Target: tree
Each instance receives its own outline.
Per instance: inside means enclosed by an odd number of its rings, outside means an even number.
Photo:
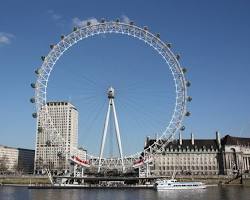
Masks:
[[[8,170],[7,162],[8,164],[8,159],[6,155],[5,155],[1,157],[0,158],[0,173],[3,174],[7,172]]]
[[[22,167],[17,164],[19,163],[15,163],[13,167],[13,169],[17,175],[18,173],[20,176],[23,172],[23,168]]]

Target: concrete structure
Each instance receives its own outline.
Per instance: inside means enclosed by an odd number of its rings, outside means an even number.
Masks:
[[[10,173],[20,172],[25,173],[33,173],[34,165],[34,158],[35,152],[34,150],[18,148],[9,147],[0,145],[0,161],[1,163],[0,167],[0,171],[3,173],[9,172]]]
[[[221,139],[218,132],[216,132],[216,139],[194,139],[194,135],[191,133],[191,139],[182,139],[181,132],[178,140],[174,140],[167,145],[164,152],[153,155],[154,162],[150,170],[152,175],[172,175],[174,171],[180,175],[220,175],[218,174],[231,175],[238,173],[249,172],[250,166],[250,138],[242,138],[234,137],[227,135]],[[147,138],[146,147],[154,142],[154,140]]]
[[[51,120],[50,120],[53,125],[46,128],[46,130],[42,128],[42,123],[46,115],[42,112],[38,113],[37,134],[36,145],[35,168],[35,173],[44,173],[45,166],[53,172],[64,171],[68,171],[70,166],[68,160],[73,154],[79,150],[77,149],[78,143],[78,112],[76,108],[72,104],[68,102],[48,102],[47,105],[48,113]],[[56,134],[60,134],[59,138]]]

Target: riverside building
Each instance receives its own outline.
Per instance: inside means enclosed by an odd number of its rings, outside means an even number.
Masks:
[[[59,102],[48,102],[47,105],[48,112],[50,119],[50,123],[54,123],[45,129],[47,130],[42,129],[42,119],[43,121],[45,116],[44,112],[40,112],[39,115],[37,124],[36,143],[35,166],[35,173],[45,173],[44,169],[48,168],[54,173],[61,171],[67,172],[70,168],[68,160],[69,160],[70,156],[74,154],[73,152],[79,152],[78,148],[78,112],[76,108],[72,104],[68,102],[61,101]]]
[[[82,160],[87,160],[87,149],[86,151],[83,147],[79,147],[81,148],[78,148],[77,155],[77,157],[81,159]]]
[[[238,173],[249,173],[250,167],[250,138],[246,138],[234,137],[227,135],[221,139],[218,132],[216,132],[216,139],[194,139],[194,135],[191,133],[191,139],[183,139],[180,132],[179,139],[171,142],[165,147],[165,151],[161,153],[158,153],[153,156],[154,160],[153,164],[150,170],[152,175],[166,175],[170,176],[175,172],[180,175],[232,175]],[[147,138],[146,142],[145,147],[152,144],[156,140]]]
[[[10,147],[6,146],[0,145],[0,172],[3,173],[14,173],[18,172],[25,173],[33,173],[34,167],[34,156],[35,152],[34,150],[19,148]]]

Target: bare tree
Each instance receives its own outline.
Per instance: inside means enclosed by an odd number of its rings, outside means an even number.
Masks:
[[[3,174],[7,172],[8,170],[7,162],[8,164],[8,159],[6,155],[5,155],[1,157],[0,158],[0,173]]]
[[[23,173],[23,169],[22,166],[21,166],[17,163],[15,163],[13,167],[13,169],[15,172],[15,174],[21,175]]]

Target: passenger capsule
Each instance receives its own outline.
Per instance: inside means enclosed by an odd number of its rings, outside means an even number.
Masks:
[[[46,57],[45,56],[41,56],[41,60],[44,61]]]
[[[105,19],[103,17],[101,20],[101,23],[105,23]]]
[[[171,43],[167,43],[167,47],[170,48],[172,47]]]
[[[185,73],[187,72],[187,69],[186,68],[182,68],[182,72]]]
[[[66,37],[63,35],[60,36],[61,40],[62,40]]]
[[[191,114],[188,110],[185,114],[185,116],[190,116]]]
[[[73,31],[77,31],[79,29],[77,27],[73,27]]]
[[[116,21],[118,24],[120,22],[119,18],[117,18]]]
[[[44,130],[43,129],[42,127],[38,127],[37,131],[38,129],[38,133],[40,133]]]
[[[51,44],[50,47],[50,49],[53,49],[55,45]]]
[[[190,81],[187,81],[186,84],[187,87],[190,87],[191,85]]]
[[[149,27],[145,26],[142,28],[146,31],[148,31],[148,28]]]
[[[57,155],[58,157],[62,157],[62,152],[58,152]]]
[[[33,96],[30,100],[31,103],[35,103],[35,98]]]
[[[178,60],[180,60],[180,55],[178,53],[176,56],[177,61]]]
[[[46,141],[46,146],[51,146],[51,141],[49,140]]]
[[[35,70],[35,74],[38,75],[41,73],[41,69],[40,68]]]
[[[38,87],[37,86],[36,83],[31,83],[31,87],[34,88]]]
[[[87,23],[87,26],[90,26],[91,24],[91,22],[89,20]]]
[[[37,113],[32,113],[32,117],[34,118],[37,118]]]
[[[192,101],[192,97],[188,96],[190,97],[187,97],[187,101],[190,102]]]
[[[186,130],[185,129],[185,126],[183,126],[179,129],[182,131]]]
[[[160,38],[160,34],[158,32],[156,35],[157,38]]]
[[[134,22],[132,21],[129,22],[130,25],[134,25]]]

